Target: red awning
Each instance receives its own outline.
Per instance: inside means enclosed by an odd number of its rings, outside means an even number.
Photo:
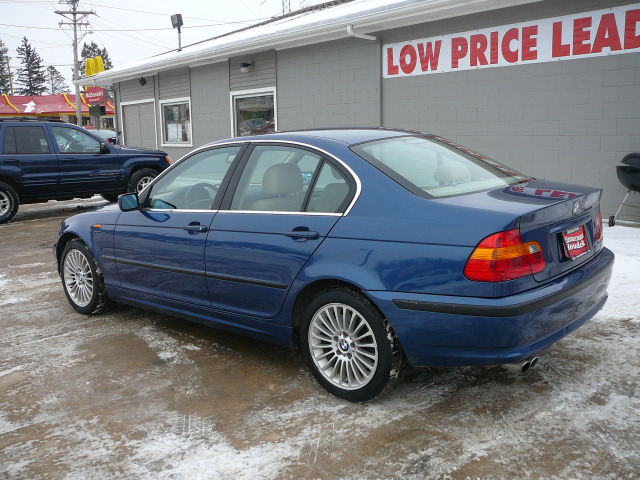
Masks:
[[[76,115],[75,99],[75,95],[69,94],[46,95],[40,96],[13,96],[12,95],[0,95],[0,116],[49,116],[72,115]],[[81,109],[83,116],[88,116],[89,112],[89,108],[82,95]],[[106,115],[111,116],[115,113],[111,102],[106,102]]]

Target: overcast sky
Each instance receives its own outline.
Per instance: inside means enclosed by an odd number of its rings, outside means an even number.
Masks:
[[[178,42],[177,31],[172,28],[170,16],[177,13],[182,14],[184,25],[182,29],[182,42],[183,46],[252,24],[283,13],[283,0],[215,0],[199,1],[195,0],[177,1],[161,0],[147,1],[113,0],[80,0],[78,10],[96,12],[86,18],[90,25],[87,29],[92,34],[87,34],[79,43],[79,54],[83,43],[93,41],[102,47],[106,47],[114,66],[126,64],[176,48]],[[72,31],[70,26],[59,27],[59,23],[66,20],[53,12],[71,10],[65,1],[47,0],[0,0],[0,37],[8,48],[12,73],[21,67],[16,50],[25,35],[43,60],[44,66],[54,65],[68,81],[69,87],[74,90],[70,82],[73,62]],[[322,3],[323,0],[285,0],[293,10],[306,6]]]

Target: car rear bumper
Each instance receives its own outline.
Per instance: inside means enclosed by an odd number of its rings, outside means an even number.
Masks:
[[[520,294],[496,299],[417,294],[380,291],[369,291],[365,292],[380,308],[393,327],[412,366],[496,365],[514,362],[528,357],[544,349],[582,325],[599,311],[607,300],[607,290],[615,255],[605,247],[596,257],[577,269],[543,286]]]

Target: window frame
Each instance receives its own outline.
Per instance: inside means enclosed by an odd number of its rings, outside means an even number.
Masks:
[[[220,212],[239,214],[293,215],[326,216],[336,216],[340,217],[348,215],[358,199],[362,190],[361,181],[359,177],[346,163],[327,151],[310,144],[289,140],[266,140],[252,140],[247,143],[247,147],[235,168],[235,171],[225,186],[226,192],[219,207]],[[231,210],[231,203],[239,186],[241,177],[256,146],[270,146],[276,146],[297,148],[320,156],[320,161],[310,181],[301,210],[297,212],[273,211]],[[322,168],[326,162],[342,173],[349,186],[349,194],[341,206],[341,213],[311,212],[307,210],[311,193],[314,188]],[[232,141],[221,145],[233,145],[241,141]]]
[[[191,102],[191,97],[176,97],[178,98],[162,99],[158,101],[160,111],[161,129],[161,147],[193,147],[193,124]],[[183,104],[188,104],[189,114],[188,130],[189,140],[185,141],[170,142],[165,137],[166,132],[165,127],[165,114],[164,107],[167,105],[180,105]]]
[[[235,91],[230,91],[230,106],[231,136],[242,138],[237,130],[236,100],[238,99],[259,96],[264,96],[273,95],[274,123],[274,130],[278,132],[278,119],[277,96],[277,91],[276,87],[265,87],[263,88]]]
[[[151,208],[148,204],[149,197],[154,187],[145,189],[139,197],[139,203],[143,211],[162,212],[217,212],[220,208],[221,204],[226,195],[230,182],[234,178],[239,165],[243,159],[250,144],[239,142],[233,143],[225,143],[200,147],[179,160],[166,169],[154,180],[154,184],[158,183],[161,179],[175,169],[177,165],[180,165],[195,156],[204,152],[227,148],[239,147],[239,150],[224,176],[210,208],[205,210],[197,209],[157,209]]]

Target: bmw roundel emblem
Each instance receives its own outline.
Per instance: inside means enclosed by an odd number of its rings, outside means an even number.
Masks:
[[[578,213],[579,207],[579,202],[575,202],[573,206],[572,213],[574,215],[576,215]]]

